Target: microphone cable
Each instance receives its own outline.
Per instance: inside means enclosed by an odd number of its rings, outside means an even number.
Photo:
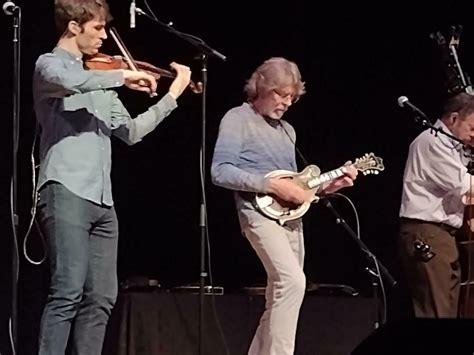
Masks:
[[[376,277],[380,286],[380,290],[382,295],[382,316],[381,323],[385,324],[387,320],[387,300],[385,288],[382,277],[379,264],[377,259],[373,253],[369,250],[363,246],[363,251],[373,260],[376,270],[375,274],[371,269],[367,267],[367,271],[372,275]],[[345,199],[351,206],[355,216],[356,222],[356,235],[359,240],[361,240],[360,229],[360,222],[357,210],[354,204],[349,197],[339,192],[335,192],[325,195],[325,198],[337,197],[341,197]],[[381,325],[377,322],[376,327],[377,328]],[[379,312],[379,310],[376,311]]]

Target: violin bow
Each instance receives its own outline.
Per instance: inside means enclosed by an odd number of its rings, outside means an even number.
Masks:
[[[138,68],[133,59],[130,53],[124,44],[124,43],[121,39],[117,31],[114,27],[111,27],[109,31],[112,37],[115,41],[117,45],[122,53],[123,56],[128,63],[131,69],[138,72]]]
[[[124,43],[121,39],[117,31],[114,27],[111,27],[109,31],[112,37],[115,41],[117,45],[122,53],[123,56],[128,63],[130,67],[133,71],[139,71],[137,66],[134,61],[130,53],[124,44]],[[150,93],[150,97],[152,97],[156,96],[156,93],[152,92],[154,93]]]
[[[132,56],[121,39],[117,31],[114,27],[111,27],[109,31],[112,37],[116,43],[126,61],[127,61],[131,69],[135,71],[139,71],[137,66]],[[202,88],[203,84],[200,82],[195,84],[191,81],[190,85],[191,89],[194,93],[202,93]],[[176,77],[170,72],[162,69],[160,75],[172,77]]]

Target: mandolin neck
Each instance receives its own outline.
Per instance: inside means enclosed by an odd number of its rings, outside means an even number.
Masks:
[[[312,189],[317,187],[323,183],[331,181],[338,178],[342,176],[346,173],[346,167],[341,167],[322,174],[315,178],[313,178],[307,181],[307,184],[308,188]]]

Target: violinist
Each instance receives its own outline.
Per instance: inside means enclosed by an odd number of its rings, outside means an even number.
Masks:
[[[411,296],[415,318],[457,318],[461,276],[460,271],[459,252],[455,237],[462,225],[465,205],[470,199],[472,191],[472,176],[466,168],[469,159],[466,155],[465,146],[472,146],[474,142],[474,96],[461,92],[447,98],[440,118],[434,126],[440,128],[466,144],[463,145],[443,134],[436,134],[428,129],[418,135],[410,145],[404,173],[400,212],[400,224],[399,247],[402,265],[406,275],[406,280]]]
[[[64,355],[69,338],[73,353],[79,355],[100,355],[107,323],[115,303],[118,289],[116,272],[118,235],[118,225],[111,188],[111,135],[115,136],[129,144],[138,143],[177,107],[177,100],[190,82],[190,68],[179,64],[170,64],[177,74],[166,94],[145,112],[132,119],[113,89],[124,85],[131,89],[155,95],[157,82],[153,76],[145,72],[119,69],[115,70],[92,70],[84,68],[83,56],[97,54],[107,36],[105,27],[110,18],[108,6],[105,0],[55,0],[55,19],[60,38],[52,52],[40,56],[36,63],[33,81],[34,106],[41,130],[40,145],[40,167],[37,186],[38,198],[37,217],[47,241],[51,280],[48,296],[41,319],[38,354],[43,355]]]

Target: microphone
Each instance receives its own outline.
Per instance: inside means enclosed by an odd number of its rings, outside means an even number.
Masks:
[[[428,119],[425,113],[419,109],[419,108],[412,104],[406,96],[400,96],[398,99],[398,103],[400,107],[406,108],[410,108],[413,112],[417,114],[417,115],[426,119]]]
[[[2,8],[5,14],[10,16],[15,14],[19,9],[20,8],[13,3],[14,2],[8,1],[3,4]]]
[[[130,5],[130,28],[135,28],[136,24],[136,4],[135,0],[132,0],[131,4]]]

